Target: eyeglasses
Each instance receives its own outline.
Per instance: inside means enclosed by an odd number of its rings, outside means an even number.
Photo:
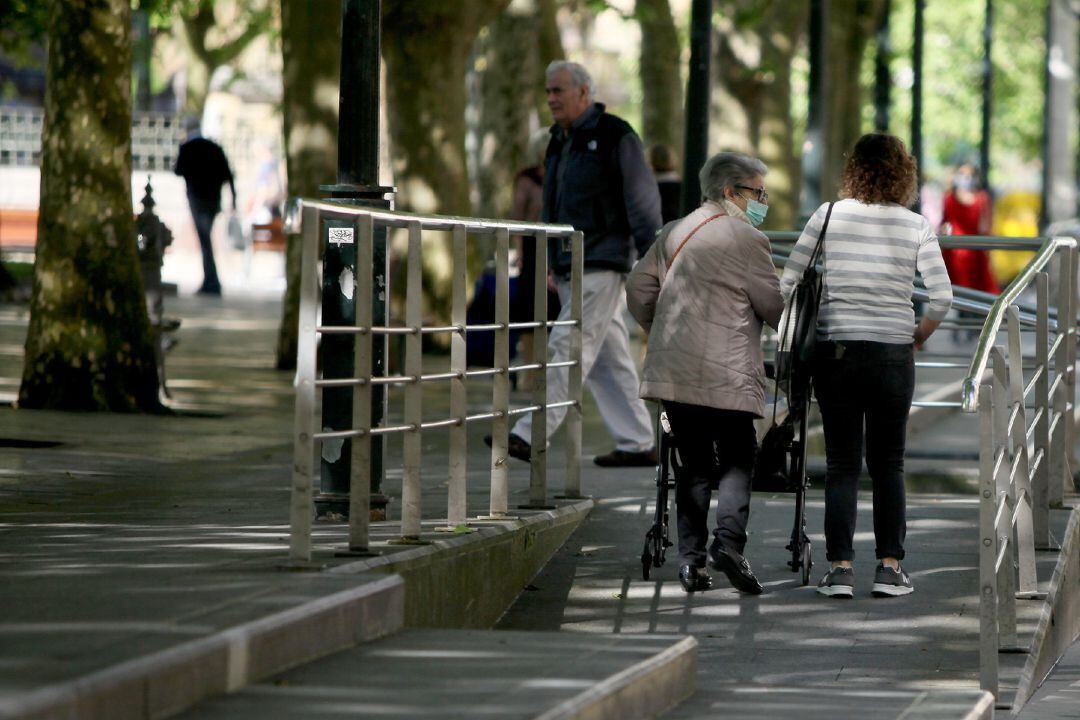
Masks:
[[[751,191],[753,191],[758,202],[768,204],[768,194],[763,187],[761,188],[740,185],[736,185],[735,188]]]

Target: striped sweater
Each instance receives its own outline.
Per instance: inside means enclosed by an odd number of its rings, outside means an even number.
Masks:
[[[952,302],[952,289],[937,239],[926,218],[896,204],[865,204],[848,198],[835,203],[822,248],[824,278],[817,330],[819,339],[911,344],[915,327],[912,293],[916,269],[922,276],[931,298],[925,315],[934,320],[943,320]],[[823,204],[809,220],[794,248],[782,274],[781,291],[787,302],[805,270],[818,239],[829,205]]]

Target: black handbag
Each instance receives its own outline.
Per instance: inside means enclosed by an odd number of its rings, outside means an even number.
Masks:
[[[789,405],[800,401],[809,384],[816,340],[816,327],[822,287],[822,274],[816,269],[834,204],[830,203],[816,244],[802,277],[798,282],[781,317],[775,363],[776,386],[788,396]]]

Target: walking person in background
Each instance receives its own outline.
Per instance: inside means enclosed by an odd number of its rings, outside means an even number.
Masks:
[[[681,191],[681,180],[677,170],[677,160],[674,150],[669,146],[662,144],[657,144],[649,148],[648,159],[656,180],[661,200],[661,210],[662,222],[666,224],[680,217],[679,207]]]
[[[211,239],[211,233],[215,216],[221,209],[221,196],[222,186],[228,183],[232,197],[232,210],[236,211],[237,201],[233,175],[223,150],[217,143],[201,136],[197,122],[191,124],[189,138],[180,147],[174,170],[175,174],[184,177],[187,188],[187,195],[199,240],[203,263],[203,280],[197,294],[221,296],[221,286],[216,267]]]
[[[992,203],[989,193],[981,187],[977,170],[972,164],[963,164],[956,169],[951,187],[946,193],[943,200],[942,223],[940,231],[941,235],[990,235],[992,220]],[[998,295],[1000,289],[991,272],[988,253],[982,250],[963,248],[949,248],[941,251],[952,284]]]
[[[914,348],[934,332],[952,304],[952,290],[937,239],[926,219],[908,209],[917,194],[916,162],[896,136],[874,133],[862,136],[846,161],[841,183],[842,201],[824,204],[812,215],[792,252],[780,282],[785,298],[790,297],[814,250],[831,207],[829,222],[821,245],[824,273],[812,380],[823,421],[826,450],[825,527],[827,558],[832,566],[819,583],[816,591],[827,596],[851,598],[854,590],[853,544],[856,522],[858,483],[864,452],[873,487],[873,512],[877,565],[872,591],[875,596],[906,595],[914,589],[900,562],[905,559],[906,515],[904,460],[907,421],[914,389]],[[912,297],[916,270],[921,273],[930,295],[925,315],[915,324]]]
[[[627,324],[623,317],[625,276],[636,258],[648,250],[661,223],[659,194],[638,136],[625,121],[606,112],[603,104],[594,101],[594,82],[583,65],[555,60],[546,70],[546,99],[554,121],[545,161],[542,220],[546,222],[570,225],[584,233],[582,372],[617,447],[611,452],[594,458],[596,464],[607,467],[655,465],[657,458],[651,421],[644,403],[638,396],[638,376],[630,352]],[[558,320],[569,320],[571,252],[560,243],[549,244],[549,261],[563,304]],[[526,413],[514,426],[509,437],[508,454],[527,462],[531,457],[532,413]],[[547,397],[550,404],[568,399],[568,369],[559,367],[548,371]],[[570,359],[570,335],[567,327],[554,327],[549,342],[553,363]],[[548,442],[566,416],[566,407],[547,409]]]
[[[763,322],[777,328],[783,305],[768,238],[754,228],[763,221],[768,208],[764,182],[767,166],[756,158],[729,152],[713,156],[699,172],[704,204],[684,218],[664,228],[654,245],[635,266],[627,282],[627,299],[632,315],[649,334],[640,396],[661,401],[670,422],[683,470],[676,475],[676,506],[679,543],[679,580],[687,593],[708,589],[712,583],[705,564],[725,573],[735,588],[756,595],[763,590],[743,555],[747,539],[752,472],[757,450],[754,420],[764,416],[764,370],[760,341]],[[713,489],[718,491],[715,530],[706,555],[708,513]]]

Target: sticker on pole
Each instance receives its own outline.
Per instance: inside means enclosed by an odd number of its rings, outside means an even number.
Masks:
[[[328,228],[329,234],[329,243],[337,246],[354,244],[354,228],[350,227],[340,228],[333,228]]]

